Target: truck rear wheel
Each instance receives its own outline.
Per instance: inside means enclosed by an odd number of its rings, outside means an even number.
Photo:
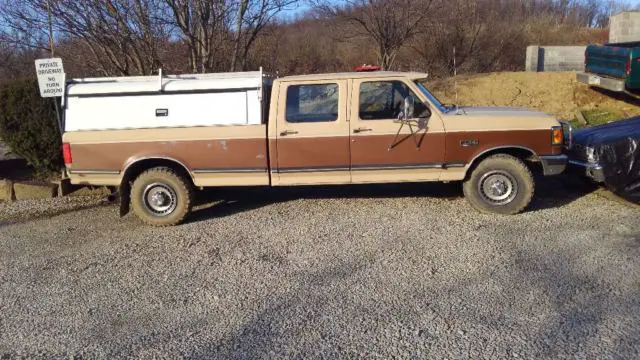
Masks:
[[[505,154],[498,154],[486,158],[474,169],[469,177],[463,184],[463,191],[467,200],[475,209],[485,213],[494,213],[508,215],[519,213],[528,206],[534,194],[535,184],[530,170],[521,160],[513,156]]]
[[[167,167],[156,167],[143,172],[135,180],[131,189],[131,205],[135,214],[145,223],[154,226],[169,226],[181,223],[190,211],[192,206],[193,190],[190,184],[173,170]]]

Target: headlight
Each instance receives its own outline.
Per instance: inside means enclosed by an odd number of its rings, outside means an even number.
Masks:
[[[586,147],[585,151],[587,158],[587,162],[591,163],[595,163],[596,162],[595,155],[595,150],[594,148],[589,146],[590,147]]]

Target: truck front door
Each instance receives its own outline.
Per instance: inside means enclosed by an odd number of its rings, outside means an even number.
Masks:
[[[275,139],[271,136],[271,169],[273,185],[332,184],[350,183],[349,128],[347,117],[347,80],[314,80],[309,81],[281,82],[278,92]]]
[[[351,159],[352,183],[379,182],[423,181],[438,180],[441,173],[445,150],[445,135],[442,120],[426,99],[416,96],[419,92],[413,83],[400,79],[357,79],[353,81],[350,115]],[[406,97],[412,97],[414,101],[414,113],[409,115],[412,132],[409,123],[403,124],[397,121]]]

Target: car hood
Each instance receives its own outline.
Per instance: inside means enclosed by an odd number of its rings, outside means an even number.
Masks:
[[[449,131],[462,131],[525,130],[550,129],[561,124],[552,116],[541,112],[526,109],[505,107],[484,107],[460,106],[444,114],[445,128]]]
[[[640,116],[601,125],[584,129],[576,130],[574,134],[574,142],[586,146],[594,145],[596,146],[609,143],[614,143],[620,141],[620,140],[625,141],[628,139],[640,141]]]

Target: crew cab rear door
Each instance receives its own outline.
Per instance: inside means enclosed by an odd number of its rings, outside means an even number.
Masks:
[[[352,183],[381,182],[424,181],[438,180],[442,171],[445,151],[445,135],[442,121],[438,113],[410,80],[402,78],[364,78],[353,80],[350,115],[351,159]],[[404,124],[398,121],[398,117],[403,108],[405,97],[413,97],[415,112],[409,116],[410,121]]]
[[[346,80],[307,80],[301,81],[281,82],[278,91],[275,139],[275,145],[271,134],[270,139],[272,155],[271,173],[273,185],[334,184],[350,183],[349,127],[347,116],[348,89]]]

